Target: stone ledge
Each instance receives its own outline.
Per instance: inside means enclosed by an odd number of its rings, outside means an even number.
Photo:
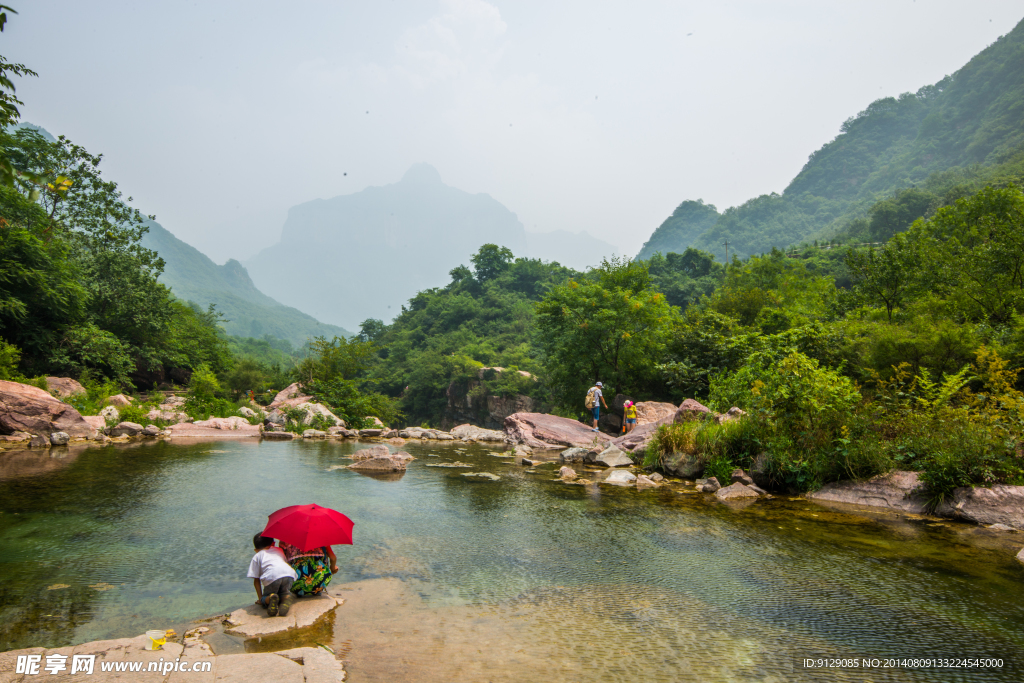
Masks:
[[[234,611],[225,620],[224,624],[226,633],[251,637],[262,636],[280,633],[295,628],[301,628],[310,625],[343,603],[343,599],[323,593],[317,596],[297,599],[290,609],[287,616],[267,617],[265,608],[255,604]]]

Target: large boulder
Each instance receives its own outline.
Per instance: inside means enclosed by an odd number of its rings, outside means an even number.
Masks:
[[[284,406],[296,406],[302,403],[307,403],[313,398],[302,393],[302,385],[299,383],[293,383],[276,394],[274,400],[269,404],[268,408],[272,409]]]
[[[720,500],[724,501],[745,498],[755,498],[760,497],[758,493],[750,488],[739,482],[735,482],[729,486],[722,488],[715,492],[715,496]]]
[[[450,434],[455,437],[467,441],[504,441],[505,436],[504,432],[495,430],[486,429],[470,424],[463,424],[455,427],[450,430]]]
[[[78,381],[71,378],[63,377],[46,377],[47,390],[62,399],[64,399],[76,394],[83,394],[87,393],[85,388]]]
[[[588,448],[572,447],[561,452],[560,457],[560,461],[564,463],[583,463],[588,452]]]
[[[110,430],[110,436],[116,437],[119,436],[135,436],[139,434],[143,431],[143,426],[132,422],[124,421],[119,423]]]
[[[875,477],[866,481],[847,481],[826,484],[819,490],[807,495],[811,500],[832,502],[888,508],[921,515],[927,511],[927,501],[919,490],[920,484],[917,472],[895,471],[888,474]]]
[[[650,402],[639,402],[635,404],[637,415],[637,426],[660,422],[669,418],[674,418],[677,408],[674,404],[662,402],[648,401]]]
[[[123,394],[118,394],[108,397],[106,400],[107,405],[122,407],[131,405],[133,399]]]
[[[347,467],[350,469],[368,472],[397,472],[406,470],[408,462],[412,460],[412,456],[404,452],[400,451],[395,453],[379,454],[374,457],[358,460]]]
[[[703,419],[708,415],[712,414],[711,410],[693,399],[685,399],[676,410],[674,416],[674,422],[679,423]]]
[[[72,407],[62,402],[46,391],[26,384],[0,380],[0,433],[9,434],[16,432],[22,432],[45,437],[48,443],[50,435],[55,432],[66,432],[71,437],[91,437],[96,430]]]
[[[364,460],[382,457],[387,457],[391,455],[391,451],[388,446],[381,444],[357,450],[349,456],[354,460]]]
[[[94,430],[101,431],[106,429],[107,424],[105,418],[98,416],[83,416],[83,418]]]
[[[633,464],[632,459],[625,453],[614,445],[612,445],[595,456],[592,462],[607,467],[613,467],[628,466]]]
[[[322,404],[310,402],[305,402],[296,405],[295,409],[303,411],[305,415],[302,420],[302,423],[308,425],[313,423],[314,419],[318,416],[335,426],[346,427],[345,422],[336,416],[327,408]]]
[[[704,470],[704,463],[694,455],[686,453],[675,452],[661,456],[661,467],[667,474],[680,477],[686,479],[694,479],[701,476]]]
[[[207,420],[197,421],[192,424],[195,427],[231,431],[248,431],[259,432],[259,426],[250,424],[247,419],[237,416],[232,416],[225,418],[211,418]]]
[[[1024,486],[997,485],[987,488],[979,487],[975,488],[965,487],[955,489],[952,496],[937,507],[935,512],[940,516],[958,518],[984,525],[1001,524],[1020,530],[1024,530]]]
[[[563,449],[567,447],[590,447],[596,443],[605,444],[611,441],[611,437],[599,432],[595,432],[589,427],[575,420],[541,413],[516,413],[505,418],[506,443],[515,444],[524,444],[536,449]]]
[[[147,419],[154,421],[160,420],[166,422],[172,422],[176,423],[183,422],[189,422],[193,420],[188,414],[175,410],[173,406],[166,406],[162,405],[157,409],[150,410],[147,414]],[[111,406],[107,408],[117,411]],[[165,410],[164,408],[171,408]]]

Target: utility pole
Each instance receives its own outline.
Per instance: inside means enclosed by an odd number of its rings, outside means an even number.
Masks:
[[[728,265],[728,255],[729,241],[726,239],[724,243],[723,243],[725,247],[725,264]]]

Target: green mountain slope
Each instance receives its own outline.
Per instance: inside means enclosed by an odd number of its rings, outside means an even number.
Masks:
[[[149,231],[142,239],[142,245],[157,252],[165,261],[165,270],[159,279],[180,299],[192,301],[204,307],[212,303],[229,320],[223,325],[228,334],[245,337],[261,337],[267,334],[300,345],[313,336],[351,336],[349,332],[340,327],[323,323],[297,309],[283,305],[258,290],[241,264],[233,259],[219,266],[201,252],[177,238],[157,223],[147,220]]]
[[[698,237],[711,228],[721,216],[714,205],[705,204],[702,200],[688,200],[680,204],[669,218],[664,221],[644,245],[636,258],[647,259],[659,252],[665,254],[675,252],[681,253],[686,247],[679,249],[679,245],[688,245],[694,243]]]
[[[1007,161],[1024,148],[1024,21],[983,51],[957,72],[917,92],[878,100],[842,125],[840,135],[811,155],[807,163],[782,194],[763,195],[724,212],[707,230],[691,238],[692,228],[680,228],[669,218],[653,235],[639,255],[645,259],[656,251],[681,253],[690,245],[723,256],[725,240],[730,241],[730,251],[742,256],[799,243],[804,240],[833,237],[855,218],[863,217],[874,203],[901,189],[924,185],[933,174],[997,165]]]

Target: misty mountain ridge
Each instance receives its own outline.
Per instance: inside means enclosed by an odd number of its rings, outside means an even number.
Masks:
[[[349,336],[349,331],[336,326],[322,323],[301,311],[281,304],[257,289],[244,266],[233,258],[219,266],[198,250],[177,238],[158,223],[147,218],[145,222],[149,230],[141,240],[142,245],[157,252],[165,260],[165,269],[158,280],[165,285],[180,299],[193,302],[205,308],[212,303],[227,319],[222,325],[228,334],[245,337],[261,337],[266,334],[289,341],[298,346],[315,336]]]
[[[838,136],[811,155],[807,163],[782,194],[763,195],[720,213],[711,205],[687,200],[654,232],[637,256],[645,259],[657,252],[683,252],[689,245],[724,257],[724,241],[730,241],[729,252],[742,256],[769,251],[774,247],[787,247],[805,240],[830,238],[845,230],[851,221],[862,216],[876,202],[903,188],[922,187],[938,174],[969,175],[976,168],[1008,163],[1024,152],[1024,20],[953,74],[914,93],[880,99],[844,123]]]
[[[548,257],[555,252],[571,257],[573,240],[578,241],[580,266],[601,261],[597,253],[614,248],[583,233],[527,233],[516,215],[487,193],[472,194],[444,184],[439,172],[426,162],[413,165],[396,184],[366,188],[356,193],[305,202],[289,210],[280,241],[245,262],[256,286],[277,299],[324,320],[353,329],[368,317],[390,320],[417,291],[446,285],[455,266],[471,264],[469,259],[483,244],[492,243],[509,248],[516,256]]]

